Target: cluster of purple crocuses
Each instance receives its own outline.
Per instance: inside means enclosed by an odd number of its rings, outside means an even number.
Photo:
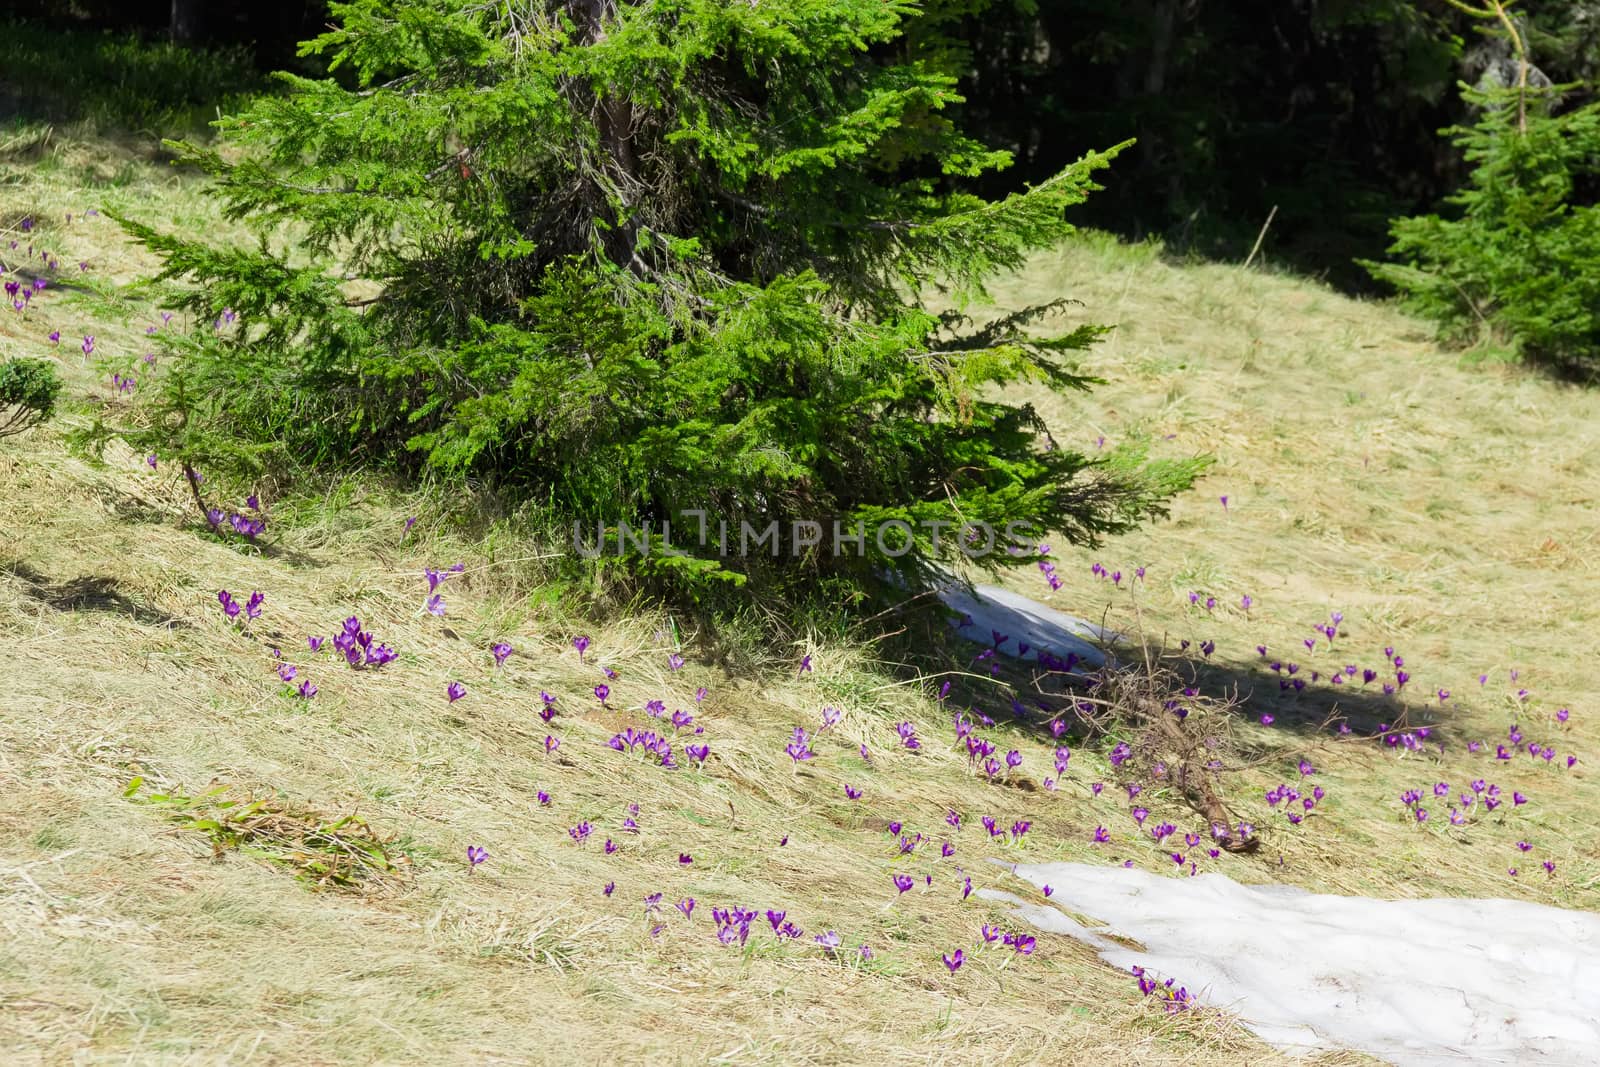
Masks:
[[[1195,1007],[1197,1003],[1194,997],[1182,986],[1175,987],[1175,979],[1169,978],[1164,982],[1149,976],[1143,967],[1135,966],[1131,969],[1131,974],[1136,978],[1140,994],[1147,997],[1155,994],[1163,1003],[1164,1009],[1170,1012],[1181,1011]]]
[[[651,731],[635,731],[631,726],[622,732],[615,734],[608,743],[609,747],[619,752],[630,753],[638,753],[658,763],[663,768],[672,769],[677,766],[673,758],[672,748],[667,739]]]
[[[442,593],[438,592],[441,584],[452,576],[464,572],[465,568],[464,563],[458,563],[442,571],[426,568],[423,573],[428,586],[428,595],[424,603],[424,608],[428,613],[442,618],[446,613],[446,608]]]
[[[252,494],[247,497],[245,510],[225,512],[215,506],[207,508],[205,517],[208,525],[216,532],[223,532],[228,529],[249,540],[255,540],[265,531],[266,521],[257,496]],[[201,479],[199,474],[190,468],[190,478],[198,485]],[[147,464],[156,457],[147,458]]]
[[[397,654],[387,645],[377,642],[371,633],[363,629],[361,619],[352,615],[344,620],[340,632],[333,637],[332,644],[337,651],[342,654],[350,667],[356,669],[381,667],[397,658]]]
[[[218,591],[217,598],[226,616],[233,621],[238,621],[242,614],[246,625],[260,617],[265,597],[261,591],[253,591],[242,607],[227,589]]]

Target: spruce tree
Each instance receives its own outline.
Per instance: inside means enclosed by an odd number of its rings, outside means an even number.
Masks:
[[[1076,390],[1092,384],[1074,362],[1102,329],[1048,330],[1055,305],[984,317],[926,310],[931,294],[945,307],[981,308],[987,282],[1072,233],[1065,216],[1117,151],[1091,152],[1052,179],[994,202],[963,192],[963,183],[1009,162],[955,125],[956,77],[906,43],[917,4],[895,0],[352,0],[331,5],[334,27],[301,48],[328,61],[327,79],[280,75],[284,90],[219,123],[226,150],[182,144],[182,158],[209,171],[230,218],[248,220],[261,236],[254,248],[225,248],[125,218],[122,225],[161,255],[186,307],[206,324],[179,343],[147,432],[191,463],[217,465],[397,464],[411,472],[485,480],[569,523],[685,528],[690,510],[756,527],[904,522],[915,532],[909,553],[833,553],[828,543],[799,557],[723,557],[716,545],[628,558],[629,571],[678,594],[797,593],[824,576],[857,591],[922,585],[934,563],[962,558],[961,524],[1023,522],[1083,542],[1150,517],[1194,475],[1196,463],[1089,458],[1070,450],[1032,408],[1005,400],[1004,386],[1025,380]],[[983,565],[1026,563],[1032,554],[993,553]],[[226,308],[239,320],[210,328]]]
[[[1392,220],[1391,262],[1363,262],[1371,275],[1396,287],[1406,305],[1437,322],[1442,340],[1478,347],[1479,355],[1520,358],[1580,381],[1600,383],[1600,204],[1594,203],[1594,184],[1600,176],[1600,102],[1559,110],[1576,86],[1476,90],[1463,86],[1463,96],[1479,112],[1475,124],[1445,130],[1472,168],[1465,186],[1446,199],[1447,212]]]

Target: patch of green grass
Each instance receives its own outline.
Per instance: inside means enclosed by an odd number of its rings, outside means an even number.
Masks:
[[[13,98],[12,112],[48,121],[87,122],[99,128],[141,130],[162,136],[201,133],[217,114],[235,109],[244,99],[266,88],[246,49],[203,49],[143,40],[134,35],[56,29],[21,20],[0,24],[0,89]]]
[[[182,829],[200,833],[209,838],[215,856],[234,851],[292,870],[298,878],[317,888],[359,889],[399,874],[409,859],[392,850],[393,841],[378,836],[364,821],[353,814],[334,819],[312,812],[294,809],[275,799],[231,799],[228,785],[217,785],[194,796],[175,790],[163,793],[142,793],[145,779],[135,776],[124,792],[125,798],[163,810]]]
[[[63,850],[72,846],[74,840],[69,831],[62,827],[52,824],[47,824],[36,830],[31,840],[34,847],[44,852],[54,852]]]

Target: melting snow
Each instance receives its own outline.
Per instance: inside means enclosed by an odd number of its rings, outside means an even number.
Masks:
[[[1012,638],[1000,651],[1011,656],[1020,644],[1029,644],[1033,659],[1042,650],[1063,659],[1071,652],[1089,667],[1099,667],[1104,661],[1104,655],[1091,641],[1116,642],[1120,636],[1085,620],[1064,613],[1029,598],[996,586],[979,584],[968,588],[954,580],[940,588],[938,595],[947,606],[966,617],[955,622],[962,634],[981,643],[991,643],[991,630]]]
[[[1162,980],[1170,977],[1210,1006],[1232,1010],[1261,1038],[1287,1051],[1343,1048],[1360,1050],[1405,1067],[1479,1064],[1600,1064],[1600,915],[1504,899],[1389,900],[1313,894],[1296,887],[1240,884],[1219,873],[1170,878],[1132,869],[1060,863],[1014,866],[1011,871],[1036,887],[1052,886],[1049,903],[1028,903],[1006,893],[980,891],[981,896],[1014,904],[1013,914],[1041,930],[1073,936],[1092,945],[1106,962],[1124,970],[1138,964]],[[1101,926],[1083,927],[1059,909],[1094,918]],[[1144,950],[1116,943],[1106,933],[1134,939]]]

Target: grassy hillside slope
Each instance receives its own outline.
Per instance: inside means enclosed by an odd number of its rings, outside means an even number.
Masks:
[[[355,481],[324,490],[263,486],[268,531],[258,545],[221,543],[198,520],[179,470],[113,447],[102,462],[69,448],[63,435],[121,397],[109,373],[161,373],[139,362],[160,310],[127,286],[150,267],[92,207],[225,234],[190,180],[106,142],[16,128],[0,136],[0,244],[41,245],[63,264],[26,314],[0,314],[0,347],[57,358],[75,400],[55,424],[0,444],[0,632],[11,657],[0,717],[0,1042],[10,1062],[269,1063],[468,1062],[1275,1062],[1275,1056],[1221,1011],[1170,1012],[1074,942],[1044,938],[1030,955],[980,942],[981,924],[1017,925],[964,887],[1020,889],[990,858],[1132,863],[1181,876],[1173,851],[1237,879],[1384,895],[1498,895],[1594,909],[1600,854],[1586,817],[1599,799],[1587,768],[1600,714],[1600,564],[1594,471],[1600,470],[1600,398],[1509,369],[1461,367],[1411,320],[1291,277],[1165,262],[1155,250],[1089,237],[1002,287],[1004,305],[1070,295],[1083,319],[1121,324],[1090,363],[1109,382],[1086,401],[1034,398],[1062,433],[1218,456],[1218,468],[1171,520],[1089,552],[1056,547],[1059,591],[1032,572],[1011,579],[1018,590],[1159,642],[1208,692],[1233,691],[1247,766],[1229,777],[1230,801],[1264,841],[1255,855],[1212,857],[1179,839],[1206,828],[1155,781],[1132,803],[1101,749],[1077,746],[1055,790],[1050,736],[1002,725],[980,732],[1023,763],[1005,785],[974,774],[934,688],[837,641],[770,650],[771,669],[734,675],[695,658],[672,619],[647,611],[611,621],[575,618],[531,549],[503,534],[476,539],[437,498]],[[675,731],[646,709],[654,700],[693,716],[673,737],[676,772],[607,747],[621,729]],[[382,669],[350,670],[330,642],[351,614],[399,653]],[[1396,718],[1385,645],[1404,657],[1414,749],[1361,736]],[[1296,826],[1262,792],[1300,779],[1304,759],[1326,798]],[[1505,801],[1454,826],[1434,784],[1470,794],[1475,778],[1498,785]],[[719,942],[713,908],[757,911],[744,944]],[[216,597],[264,592],[261,617],[247,627],[228,621]],[[456,564],[441,618],[427,612],[424,570]],[[1160,844],[1128,814],[1134,805],[1179,828]],[[1270,662],[1296,662],[1305,690],[1281,692]],[[1330,688],[1326,675],[1348,663],[1382,676]],[[817,756],[797,764],[784,752],[798,725]],[[1513,722],[1552,759],[1510,746]],[[1337,611],[1336,637],[1302,644]],[[695,742],[711,746],[702,769],[683,754]],[[1425,823],[1399,798],[1421,789]],[[922,747],[901,744],[899,723],[912,723]],[[241,818],[224,798],[263,802]],[[800,929],[780,938],[766,910]]]

